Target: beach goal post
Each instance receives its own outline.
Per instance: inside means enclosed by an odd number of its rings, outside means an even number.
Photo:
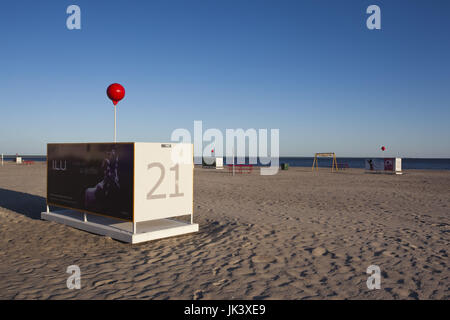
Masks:
[[[317,172],[319,168],[318,163],[318,158],[321,157],[332,158],[331,172],[338,171],[338,167],[335,153],[315,153],[315,156],[313,161],[312,170],[312,171],[316,170]]]

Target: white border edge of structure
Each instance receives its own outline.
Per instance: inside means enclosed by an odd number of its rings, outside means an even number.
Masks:
[[[136,229],[132,232],[122,229],[116,227],[112,227],[101,223],[86,221],[82,220],[55,212],[41,212],[41,219],[55,222],[67,225],[81,230],[100,235],[107,236],[120,241],[134,244],[154,240],[175,236],[191,233],[199,231],[199,225],[197,224],[186,223],[169,219],[162,219],[160,220],[172,225],[171,227],[145,232],[136,233]]]

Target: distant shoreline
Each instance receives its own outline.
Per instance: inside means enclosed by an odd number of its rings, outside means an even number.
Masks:
[[[450,170],[450,158],[402,158],[402,170],[408,170],[412,169],[417,170]],[[286,163],[292,167],[311,167],[313,162],[313,157],[279,157],[279,163]],[[364,160],[368,158],[383,158],[381,157],[338,157],[337,160],[339,164],[344,164],[348,165],[348,168],[362,169],[366,166]],[[19,155],[24,160],[29,160],[39,162],[46,162],[46,155]],[[331,167],[331,159],[325,158],[321,158],[319,161],[319,167]],[[16,155],[4,155],[4,161],[12,161],[15,159]],[[259,162],[254,166],[264,166],[267,164],[263,164]],[[245,158],[245,163],[249,164],[250,162],[248,157]],[[224,158],[225,165],[227,165],[226,158]],[[236,157],[234,163],[238,163]]]

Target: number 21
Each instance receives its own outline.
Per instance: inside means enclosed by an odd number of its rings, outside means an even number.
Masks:
[[[147,169],[149,170],[153,168],[159,168],[160,170],[160,176],[154,187],[153,187],[147,195],[147,199],[149,200],[154,199],[162,199],[167,197],[167,195],[165,194],[155,194],[156,189],[158,188],[164,179],[165,175],[165,168],[163,164],[158,162],[154,162],[149,164]],[[180,197],[184,196],[184,193],[180,193],[179,190],[179,164],[177,164],[169,169],[172,171],[175,171],[175,193],[169,194],[169,197]]]

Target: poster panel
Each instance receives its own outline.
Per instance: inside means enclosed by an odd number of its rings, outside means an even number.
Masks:
[[[385,158],[384,161],[384,170],[387,171],[393,171],[394,169],[394,164],[395,158]]]
[[[395,167],[396,159],[394,158],[373,158],[371,159],[366,159],[365,162],[365,169],[369,171],[394,171]]]
[[[59,206],[129,221],[133,221],[133,190],[134,168],[134,143],[70,143],[66,144],[47,144],[47,204]]]
[[[365,169],[369,171],[384,171],[385,165],[384,159],[377,158],[373,158],[371,159],[366,159],[365,162]]]

